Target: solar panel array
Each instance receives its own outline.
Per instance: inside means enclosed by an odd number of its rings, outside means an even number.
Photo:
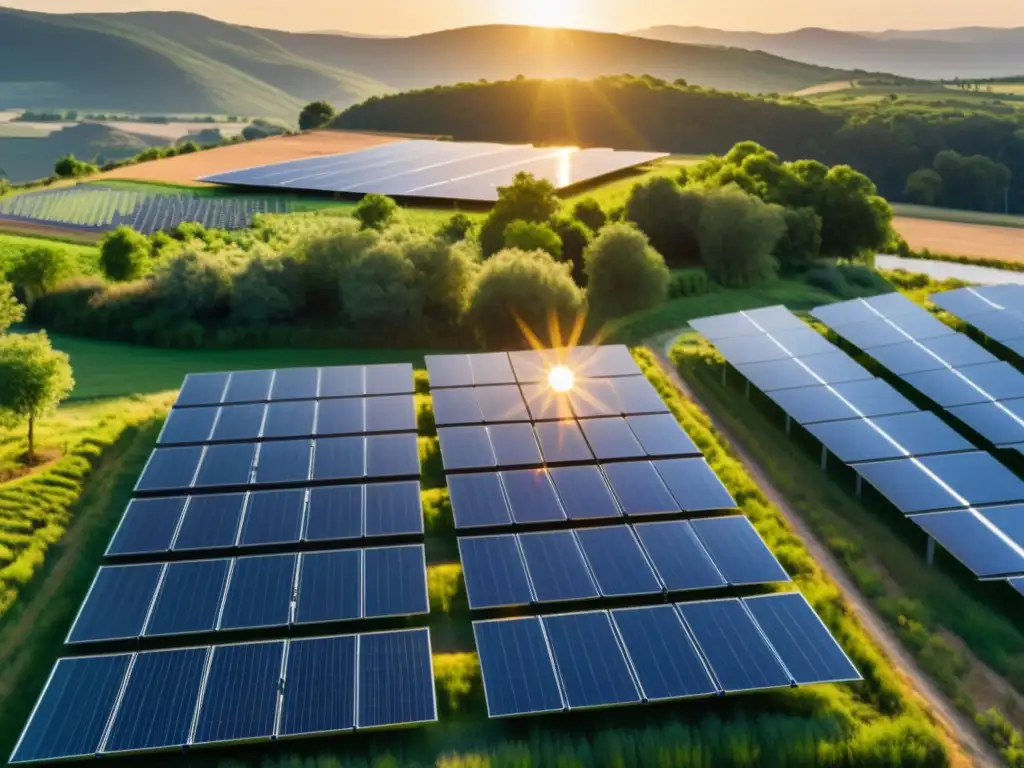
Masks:
[[[980,451],[932,413],[920,411],[888,384],[878,379],[782,306],[704,318],[690,324],[714,343],[728,362],[822,443],[824,457],[830,451],[847,464],[869,484],[980,578],[1001,578],[1024,571],[1024,531],[1011,527],[1009,517],[994,510],[1008,510],[1024,500],[1024,482],[988,453]],[[886,355],[871,342],[871,328],[898,346],[909,343],[901,331],[927,335],[927,340],[951,339],[955,333],[936,328],[937,319],[906,308],[906,299],[896,293],[815,309],[816,318],[841,325],[842,334],[868,344],[870,355]],[[894,313],[900,333],[879,317]],[[756,350],[758,362],[748,362]],[[909,360],[909,354],[892,356]]]
[[[161,435],[162,442],[186,440],[189,444],[155,448],[105,555],[123,562],[100,567],[65,641],[72,648],[116,649],[174,642],[189,635],[201,641],[241,632],[274,638],[301,628],[411,617],[429,612],[424,544],[352,547],[379,537],[423,538],[412,367],[403,365],[201,374],[188,376]],[[13,763],[413,724],[436,719],[429,630],[425,629],[59,659],[12,756]],[[295,439],[280,430],[312,414],[314,427],[339,405],[361,416],[353,436]],[[388,421],[386,433],[361,435],[374,429],[375,419]],[[227,486],[236,493],[212,493]]]
[[[664,153],[614,151],[610,149],[539,148],[531,146],[425,140],[407,140],[342,154],[296,160],[213,175],[199,179],[205,182],[252,187],[354,194],[376,193],[407,198],[444,199],[489,202],[497,201],[497,188],[510,185],[517,173],[525,172],[550,182],[560,189],[666,157]]]
[[[452,505],[469,605],[475,611],[541,610],[554,605],[611,600],[614,604],[663,602],[670,594],[790,581],[788,575],[743,515],[706,516],[736,507],[736,503],[623,346],[605,346],[478,355],[427,356],[442,455]],[[684,645],[701,658],[676,610],[663,604],[657,608],[613,611],[475,622],[490,717],[540,713],[587,706],[609,706],[684,695],[712,695],[727,691],[705,670],[706,683],[691,694],[649,694],[647,690],[673,689],[672,672]],[[618,625],[643,610],[663,624],[666,610],[676,623],[669,647],[644,638],[638,625],[628,652]],[[567,393],[559,393],[548,383],[551,369],[567,367],[576,379]],[[860,679],[849,663],[841,679]],[[749,689],[773,687],[758,678]],[[639,669],[647,670],[643,682],[635,678]]]
[[[11,764],[164,750],[217,743],[253,742],[431,722],[437,718],[429,629],[246,643],[59,659],[56,663],[30,720],[14,748]]]
[[[933,294],[930,299],[938,306],[1019,355],[1024,355],[1024,286],[1013,284],[969,287]]]
[[[806,684],[859,680],[859,674],[803,596],[795,593],[578,613],[474,622],[489,717],[493,718],[701,697]]]

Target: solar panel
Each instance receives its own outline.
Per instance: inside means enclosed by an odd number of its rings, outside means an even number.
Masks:
[[[623,462],[602,465],[602,469],[617,499],[619,505],[626,516],[635,516],[676,513],[682,512],[680,506],[666,487],[651,462]]]
[[[495,353],[481,353],[470,355],[469,360],[473,376],[473,383],[477,385],[506,384],[514,384],[516,380],[508,355],[502,351]]]
[[[632,458],[646,456],[645,451],[625,420],[619,417],[586,419],[580,422],[580,426],[589,445],[595,457],[599,460]]]
[[[204,448],[200,446],[186,447],[158,448],[151,454],[135,487],[135,493],[157,492],[187,488],[191,486],[203,454]]]
[[[207,447],[193,484],[197,488],[227,488],[240,486],[244,487],[249,484],[256,453],[256,443],[238,443],[240,444],[212,445]]]
[[[386,396],[367,398],[365,402],[366,428],[367,433],[412,431],[417,431],[417,420],[413,395]]]
[[[677,604],[678,609],[697,642],[722,690],[728,693],[787,686],[791,684],[790,675],[783,667],[750,615],[737,598]]]
[[[605,481],[600,469],[596,466],[580,466],[578,467],[557,467],[550,470],[550,475],[553,481],[567,516],[571,520],[609,518],[621,517],[622,513]]]
[[[931,296],[931,300],[942,309],[960,317],[966,317],[977,313],[993,311],[992,303],[984,299],[974,288],[962,288],[953,290],[936,293]]]
[[[437,715],[429,629],[415,629],[402,631],[361,635],[359,640],[358,681],[359,698],[357,724],[359,728],[373,728],[436,721]]]
[[[1023,401],[1006,401],[1002,403],[989,402],[952,408],[948,411],[994,445],[1002,445],[1024,441],[1024,419],[1021,415]]]
[[[713,561],[691,525],[686,520],[654,523],[636,524],[634,529],[658,575],[668,592],[723,587],[727,585],[727,581]]]
[[[187,375],[175,403],[175,407],[211,405],[216,405],[221,402],[229,379],[229,373],[202,373]]]
[[[505,422],[530,421],[530,416],[520,390],[514,385],[500,385],[496,386],[477,387],[472,391],[478,406],[483,421],[488,423]]]
[[[469,606],[474,610],[508,606],[529,605],[533,599],[529,579],[515,534],[497,536],[463,537],[458,540],[459,549]]]
[[[410,394],[414,392],[413,368],[411,364],[405,363],[395,363],[397,364],[370,365],[365,368],[365,380],[366,394],[371,396],[376,395]]]
[[[954,492],[966,499],[969,504],[978,505],[1024,501],[1024,482],[998,461],[989,453],[979,452],[923,457],[920,461],[952,488]]]
[[[268,400],[274,371],[248,371],[232,372],[223,399],[223,403],[243,403],[260,402]]]
[[[504,495],[499,475],[495,473],[472,473],[474,474],[454,475],[447,477],[448,488],[456,529],[460,530],[479,527],[512,525],[511,513]]]
[[[169,552],[183,510],[187,501],[187,497],[171,497],[173,498],[134,499],[130,502],[114,535],[105,553],[106,557]]]
[[[363,487],[355,485],[314,488],[310,490],[303,536],[303,541],[336,541],[361,538],[363,534]]]
[[[94,642],[102,640],[133,639],[141,636],[158,585],[163,574],[164,564],[147,564],[143,565],[106,566],[99,569],[66,640],[68,644]]]
[[[269,439],[312,437],[316,432],[315,426],[317,405],[315,401],[301,401],[273,403],[267,406],[264,424],[262,430],[262,438]]]
[[[918,515],[911,519],[979,578],[989,578],[1024,573],[1024,553],[1020,552],[1019,545],[1015,546],[996,533],[981,515],[971,510]]]
[[[419,451],[416,433],[404,433],[402,434],[372,435],[366,438],[366,473],[368,478],[409,477],[420,475],[420,466]]]
[[[315,430],[316,436],[334,436],[362,434],[365,430],[365,400],[361,398],[344,398],[332,400],[326,400],[318,402]]]
[[[424,525],[419,481],[406,481],[404,482],[374,483],[365,486],[365,535],[370,538],[392,536],[415,535],[424,533]]]
[[[219,623],[219,629],[235,629],[286,626],[291,619],[291,604],[297,558],[295,554],[240,557],[235,560]]]
[[[281,709],[278,735],[283,737],[299,735],[325,734],[351,730],[355,728],[356,680],[358,639],[353,635],[297,640],[289,642],[285,675],[286,686]]]
[[[97,753],[111,714],[114,709],[132,654],[118,655],[59,659],[55,665],[34,710],[11,755],[10,763],[33,762],[92,756]]]
[[[299,565],[299,576],[294,624],[310,624],[358,619],[362,617],[363,587],[362,572],[363,550],[342,550],[342,551],[302,553]]]
[[[1007,583],[1014,589],[1021,594],[1024,595],[1024,578],[1016,578],[1007,580]]]
[[[190,497],[173,545],[174,552],[201,549],[212,549],[232,547],[236,545],[246,497],[240,493]]]
[[[238,544],[240,547],[291,543],[300,541],[302,521],[305,505],[305,490],[286,490],[280,491],[257,492],[249,494]]]
[[[595,379],[587,380],[577,379],[567,394],[570,405],[575,416],[582,419],[590,417],[611,416],[624,413],[622,404],[618,398],[614,379]]]
[[[568,518],[559,500],[548,470],[517,470],[502,472],[500,475],[513,520],[517,525],[562,521]]]
[[[486,427],[476,426],[474,427],[457,427],[441,428],[437,429],[444,467],[448,471],[464,469],[480,469],[495,468],[496,461]]]
[[[757,584],[790,581],[789,576],[758,534],[749,520],[741,515],[693,520],[692,527],[716,565],[719,571],[731,585]]]
[[[544,617],[543,622],[565,695],[566,703],[569,709],[600,707],[641,702],[641,697],[608,614],[604,612],[593,612]]]
[[[587,378],[629,376],[640,374],[640,369],[626,346],[619,345],[580,346],[573,347],[568,350],[568,366],[581,378]]]
[[[565,705],[541,620],[536,617],[474,622],[473,627],[484,686],[488,717],[495,718],[561,711]]]
[[[601,596],[607,598],[661,593],[663,589],[631,529],[626,525],[576,530],[575,534],[599,589]]]
[[[310,471],[313,452],[313,441],[308,440],[288,440],[276,442],[265,442],[260,444],[254,483],[258,485],[276,485],[305,483],[310,480]]]
[[[560,420],[571,419],[574,415],[568,398],[565,394],[556,392],[547,385],[531,384],[525,384],[520,388],[531,418],[535,421]]]
[[[668,413],[669,409],[667,405],[650,382],[645,376],[630,376],[610,379],[620,412],[627,415],[653,413]]]
[[[425,355],[425,361],[432,390],[433,389],[445,387],[464,387],[473,386],[474,380],[469,355]]]
[[[564,421],[536,423],[534,427],[540,446],[544,461],[548,464],[571,463],[592,461],[594,457],[576,421]]]
[[[683,429],[672,414],[656,414],[654,415],[636,415],[626,417],[626,422],[641,444],[647,455],[652,457],[667,456],[699,456],[701,451]]]
[[[552,532],[520,534],[519,541],[537,602],[556,602],[599,598],[599,592],[577,542],[571,531],[552,531]]]
[[[862,677],[802,594],[791,592],[745,598],[744,603],[797,684],[802,685],[821,683],[858,681]]]
[[[230,571],[231,559],[217,559],[186,562],[168,563],[145,627],[144,636],[149,637],[165,636],[215,631],[224,591]]]
[[[360,396],[366,394],[366,369],[361,366],[339,366],[320,368],[319,398],[336,398]]]
[[[1024,548],[1024,505],[1005,505],[1007,506],[989,507],[981,510],[977,510],[978,514],[991,522],[1011,541],[1018,546]]]
[[[855,465],[855,471],[904,514],[910,514],[965,506],[963,502],[932,477],[917,463],[918,459],[902,459],[894,461],[887,461]]]
[[[837,352],[813,356],[807,358],[782,360],[736,366],[737,370],[759,389],[767,393],[775,390],[801,388],[823,384],[836,384],[850,381],[867,380],[873,378],[864,368],[849,358],[844,352]]]
[[[835,346],[823,336],[813,329],[806,326],[797,326],[790,328],[771,331],[771,337],[787,351],[790,357],[805,357],[820,354],[826,354],[835,351]]]
[[[340,437],[338,438],[320,438],[315,441],[313,472],[313,480],[320,481],[360,479],[367,475],[366,462],[366,440],[361,437]]]
[[[793,357],[792,353],[775,342],[772,337],[759,332],[747,335],[720,338],[715,341],[715,345],[721,355],[730,363],[734,365],[765,362],[784,359]]]
[[[283,641],[214,646],[211,651],[211,660],[194,729],[193,744],[264,739],[273,737],[277,711],[285,645]]]
[[[425,613],[429,611],[426,580],[426,568],[423,544],[365,549],[363,557],[363,577],[364,589],[363,618],[374,618]]]
[[[807,429],[843,462],[852,464],[861,462],[940,453],[972,450],[973,446],[932,412],[918,412],[867,420],[853,420],[807,425]]]
[[[275,374],[270,396],[270,401],[305,400],[312,400],[318,396],[319,386],[319,368],[294,368],[292,369],[278,369]]]
[[[536,466],[543,463],[535,435],[530,423],[490,425],[486,429],[498,468],[522,466]]]
[[[717,693],[717,688],[679,616],[672,606],[663,605],[651,607],[611,610],[611,616],[640,684],[645,701],[657,701],[702,696],[711,696]]]
[[[170,411],[157,440],[157,445],[194,444],[207,442],[216,422],[219,409],[215,407],[199,407],[195,408],[177,408]]]
[[[735,508],[737,504],[703,458],[663,460],[653,462],[658,473],[682,509],[686,511],[703,511]]]
[[[219,414],[211,436],[212,442],[231,442],[255,440],[261,436],[262,426],[266,411],[266,406],[262,404],[248,404],[244,405],[225,406],[219,409]]]
[[[431,390],[431,396],[435,422],[437,426],[470,425],[483,423],[484,419],[477,400],[471,388],[447,389]]]

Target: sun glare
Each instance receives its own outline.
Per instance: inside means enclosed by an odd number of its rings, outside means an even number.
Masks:
[[[583,0],[523,0],[519,5],[518,9],[523,23],[535,26],[556,27],[578,27],[583,26]]]
[[[567,392],[573,387],[574,381],[574,374],[570,369],[564,366],[556,366],[549,371],[548,382],[552,389],[558,392]]]

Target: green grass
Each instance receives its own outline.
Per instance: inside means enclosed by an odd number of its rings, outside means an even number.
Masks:
[[[76,273],[86,275],[95,275],[98,271],[99,251],[97,247],[66,243],[48,239],[4,234],[0,233],[0,273],[5,274],[10,267],[27,251],[41,247],[54,247],[65,251],[71,255],[74,260]]]
[[[1020,228],[1024,228],[1024,215],[1012,215],[934,207],[901,203],[893,203],[892,207],[896,215],[902,217],[981,225]]]

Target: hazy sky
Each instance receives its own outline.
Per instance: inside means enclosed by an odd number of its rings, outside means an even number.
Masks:
[[[810,26],[862,30],[940,28],[959,26],[1024,26],[1024,0],[972,0],[968,2],[944,2],[940,0],[763,0],[0,0],[0,4],[38,11],[67,12],[149,10],[185,10],[247,25],[298,30],[340,30],[376,34],[410,34],[443,28],[488,23],[527,23],[622,31],[658,24],[694,25],[744,30],[779,31]]]

